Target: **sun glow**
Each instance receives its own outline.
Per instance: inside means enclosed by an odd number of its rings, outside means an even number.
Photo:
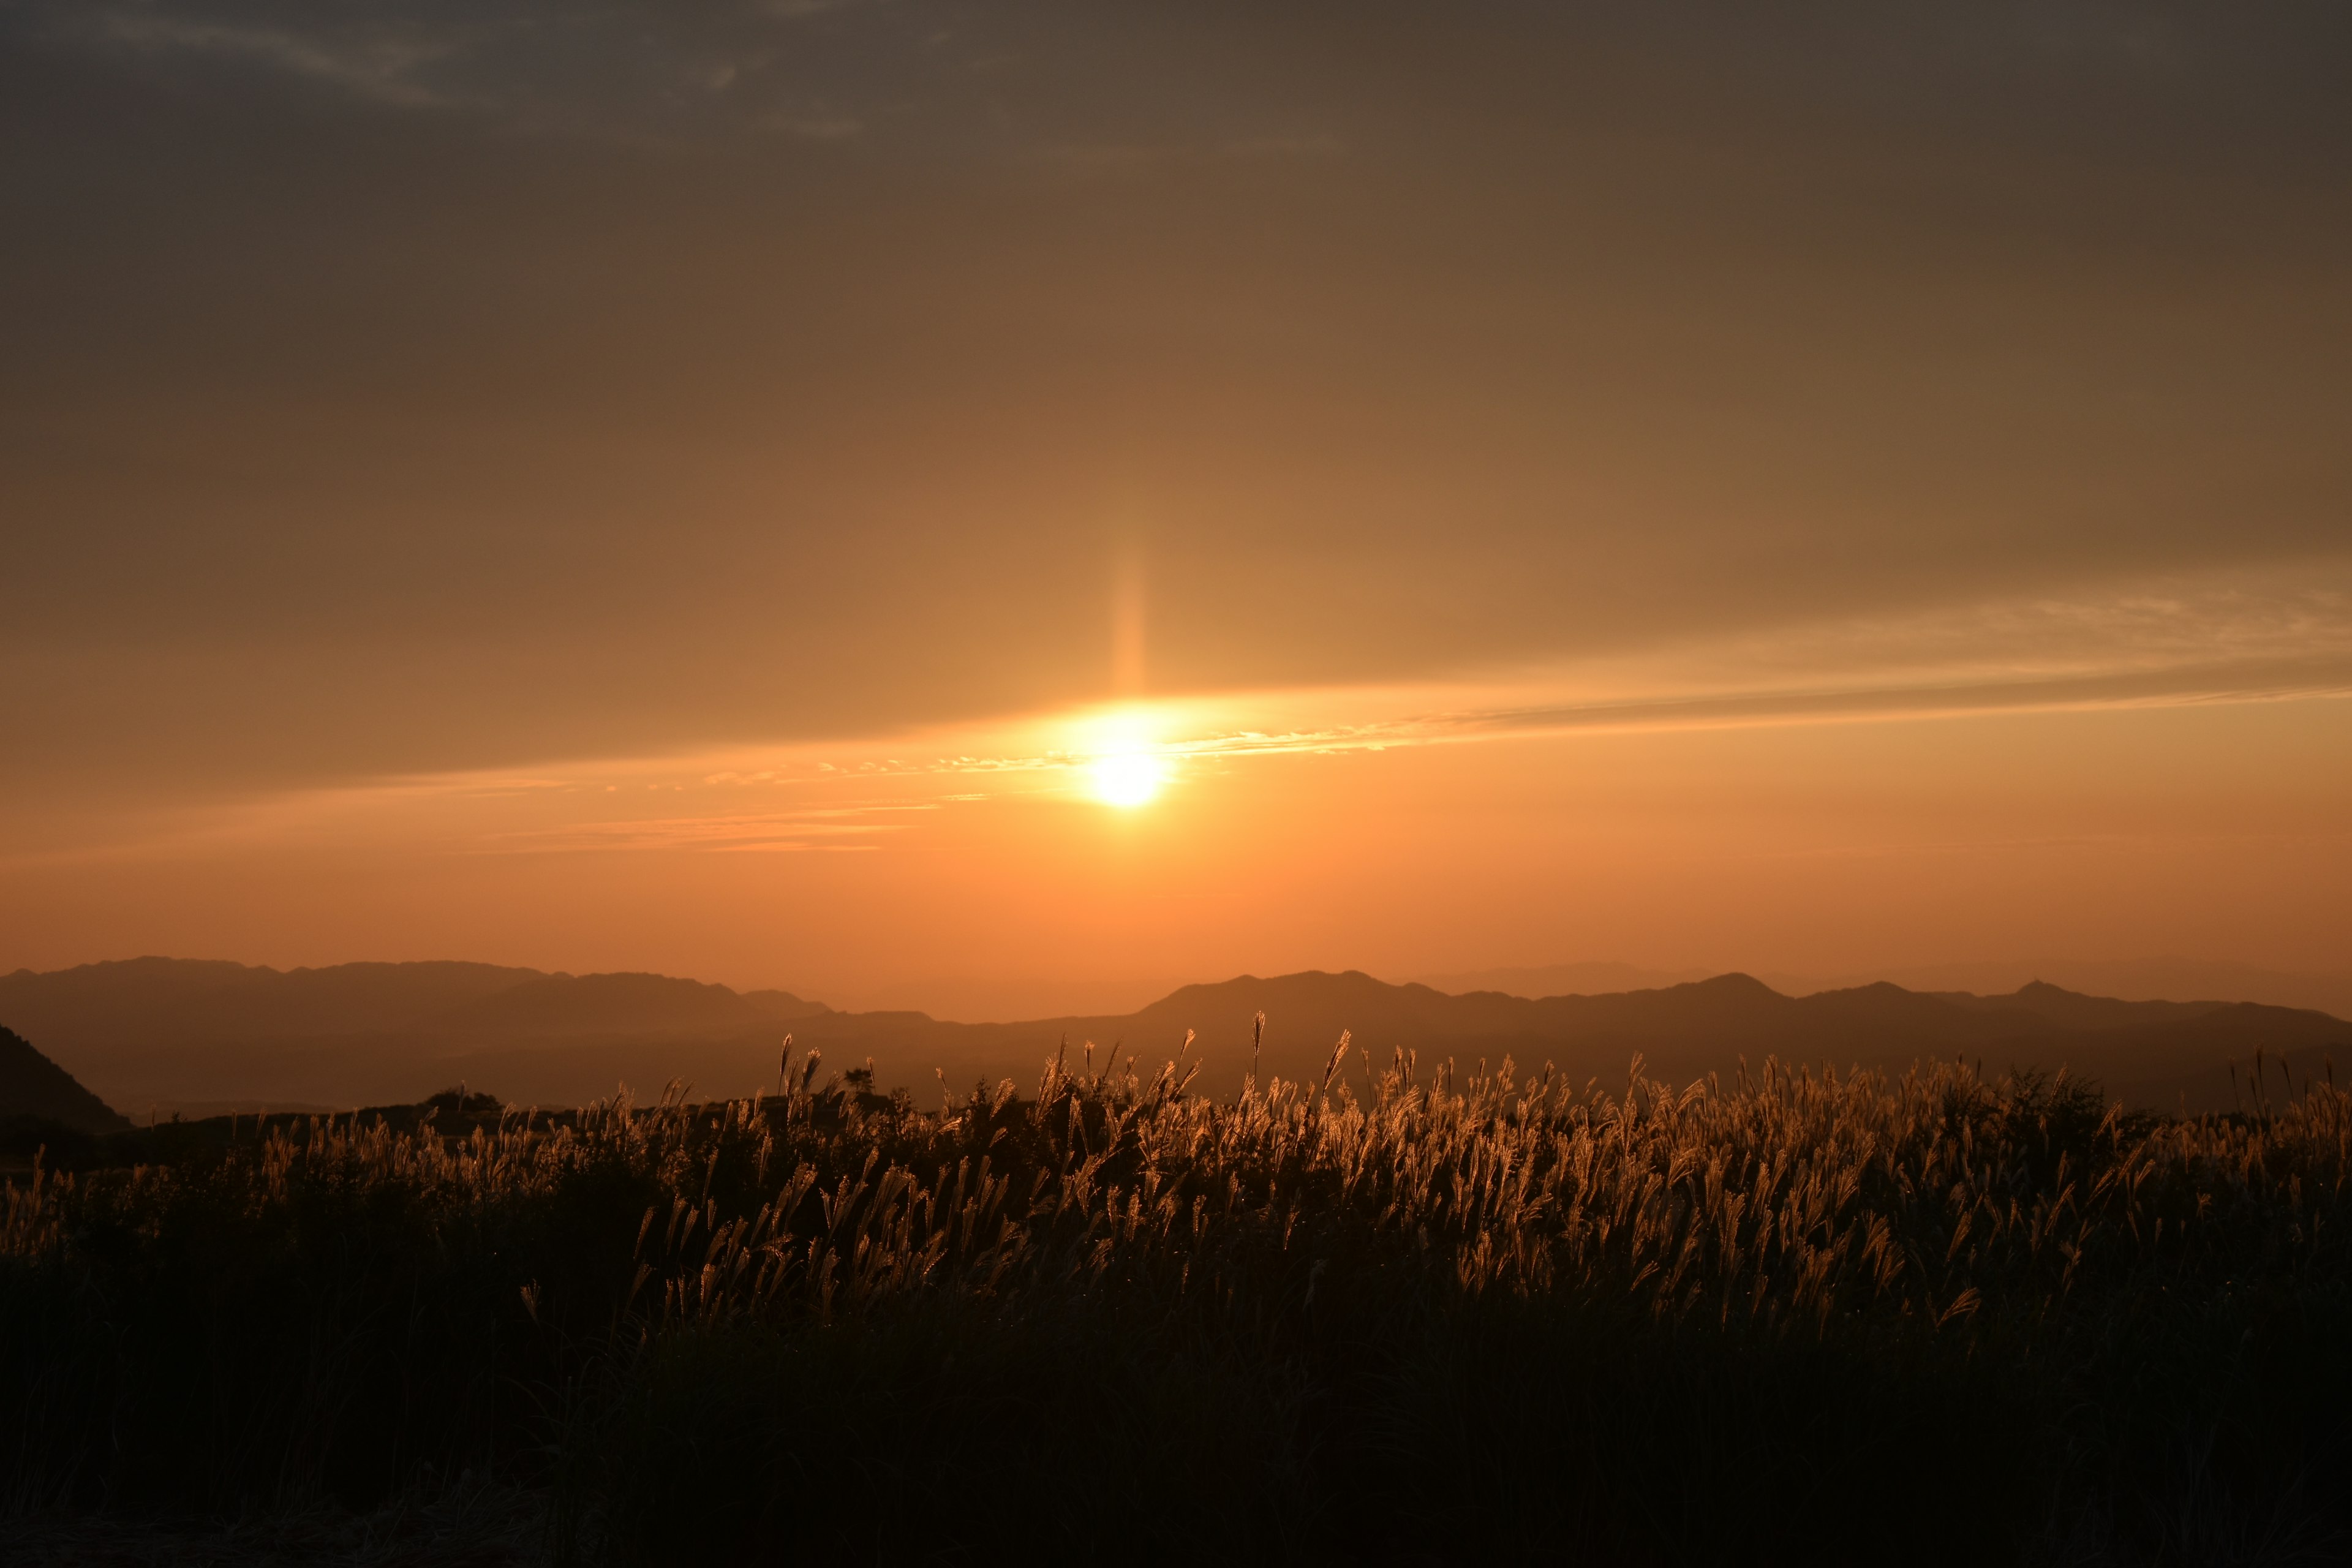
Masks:
[[[1130,703],[1075,716],[1062,756],[1080,774],[1079,786],[1097,803],[1126,810],[1142,806],[1157,798],[1169,781],[1176,752],[1167,742],[1168,731],[1178,720],[1159,707]]]
[[[1097,757],[1091,765],[1094,795],[1104,803],[1122,809],[1143,805],[1157,796],[1164,781],[1160,759],[1143,752],[1128,752]]]

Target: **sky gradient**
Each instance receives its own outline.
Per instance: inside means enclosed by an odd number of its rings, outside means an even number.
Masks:
[[[281,963],[426,956],[670,973],[973,1016],[1132,1005],[1175,982],[1320,965],[1407,974],[1583,959],[1833,973],[1990,956],[2193,957],[2340,971],[2352,946],[2352,17],[2312,5],[1710,5],[1088,8],[1074,5],[105,3],[0,5],[0,287],[15,300],[0,357],[0,511],[10,592],[0,630],[0,969],[159,952]],[[1101,756],[1150,775],[1148,803],[1106,804]]]

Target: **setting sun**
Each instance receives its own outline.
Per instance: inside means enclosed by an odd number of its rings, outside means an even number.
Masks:
[[[1093,792],[1099,801],[1117,807],[1129,808],[1143,805],[1157,796],[1164,780],[1160,759],[1148,753],[1132,752],[1103,756],[1092,763]]]

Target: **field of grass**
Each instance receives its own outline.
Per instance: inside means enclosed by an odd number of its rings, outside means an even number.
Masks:
[[[927,1109],[801,1063],[774,1099],[526,1115],[454,1095],[401,1116],[169,1126],[61,1147],[11,1182],[0,1233],[0,1524],[57,1562],[102,1538],[124,1562],[204,1536],[219,1560],[743,1563],[974,1562],[2272,1563],[2344,1561],[2352,1544],[2352,1095],[2275,1082],[2241,1115],[2174,1121],[2121,1113],[2086,1087],[1926,1065],[1898,1081],[1781,1070],[1675,1091],[1634,1078],[1616,1089],[1340,1056],[1320,1083],[1270,1083],[1225,1104],[1188,1094],[1186,1077],[1056,1064],[1029,1095],[984,1087]]]

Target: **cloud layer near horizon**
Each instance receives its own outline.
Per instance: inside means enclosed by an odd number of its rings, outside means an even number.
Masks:
[[[2043,598],[2093,599],[2147,578],[2303,563],[2341,580],[2352,402],[2347,110],[2326,62],[2346,58],[2347,24],[2307,7],[1821,6],[1764,25],[1733,5],[1589,8],[1572,22],[1517,8],[1199,7],[1145,17],[1072,5],[310,6],[245,0],[0,9],[0,185],[19,215],[0,280],[30,311],[0,364],[0,501],[17,593],[0,637],[1,699],[26,789],[116,782],[165,753],[182,786],[264,790],[331,780],[876,731],[1071,706],[1109,692],[1113,583],[1140,573],[1152,690],[1184,693],[1429,680]]]

